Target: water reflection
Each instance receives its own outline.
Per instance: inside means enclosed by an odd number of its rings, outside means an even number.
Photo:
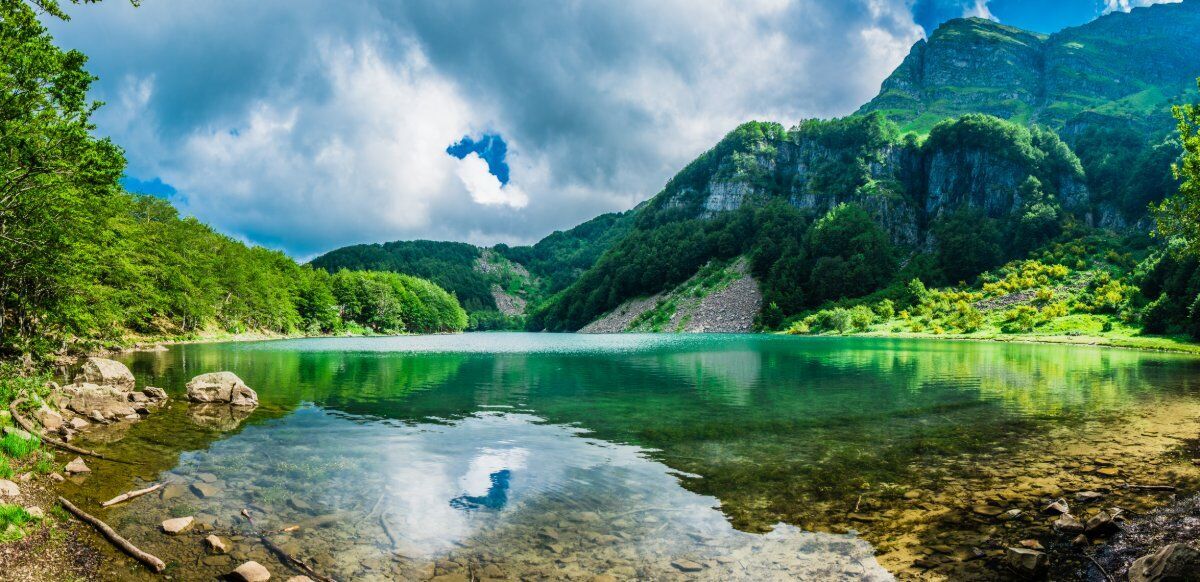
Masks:
[[[342,576],[422,577],[426,565],[442,560],[494,565],[508,574],[554,577],[611,571],[619,578],[680,572],[679,559],[710,577],[883,576],[865,543],[850,537],[805,533],[780,521],[818,529],[840,522],[866,487],[913,484],[946,469],[943,462],[1004,449],[1017,452],[1031,435],[1123,414],[1133,406],[1197,397],[1197,359],[1167,355],[1073,347],[895,340],[742,336],[565,336],[522,334],[471,334],[460,336],[319,340],[177,347],[166,353],[133,354],[128,361],[140,380],[180,396],[187,379],[202,372],[232,369],[258,391],[264,404],[248,416],[180,404],[131,428],[114,450],[145,457],[152,471],[138,476],[190,484],[212,475],[220,493],[207,498],[188,494],[113,510],[125,527],[142,528],[147,544],[209,574],[228,566],[217,557],[188,553],[152,532],[165,513],[196,512],[217,530],[238,528],[237,513],[248,504],[261,509],[271,528],[306,523],[287,546]],[[106,467],[91,478],[90,495],[109,497],[129,488],[133,475]]]

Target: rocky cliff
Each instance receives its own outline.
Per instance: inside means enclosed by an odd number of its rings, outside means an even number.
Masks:
[[[880,111],[906,128],[925,132],[940,120],[974,112],[986,113],[1023,123],[1040,123],[1060,131],[1068,126],[1097,121],[1128,123],[1147,133],[1161,135],[1171,131],[1170,105],[1194,90],[1200,66],[1194,55],[1200,53],[1200,3],[1194,1],[1135,9],[1129,13],[1116,12],[1049,36],[1031,33],[980,18],[958,19],[943,24],[926,40],[916,42],[907,58],[883,83],[880,94],[862,107],[860,113]]]
[[[1020,194],[1022,183],[1035,176],[1058,203],[1084,220],[1105,214],[1093,208],[1078,159],[1053,133],[1029,129],[978,114],[940,125],[923,143],[901,134],[895,125],[876,114],[829,121],[807,121],[787,131],[761,131],[748,140],[742,127],[707,155],[721,153],[703,166],[711,169],[706,178],[682,174],[648,205],[651,212],[671,211],[674,215],[711,217],[779,197],[819,218],[838,204],[849,203],[861,207],[887,231],[895,245],[912,249],[928,245],[928,226],[939,217],[965,209],[975,209],[994,219],[1015,216],[1026,202]]]

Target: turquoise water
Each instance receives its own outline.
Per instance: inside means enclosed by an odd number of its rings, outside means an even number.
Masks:
[[[247,559],[258,559],[280,577],[292,573],[247,533],[240,511],[248,508],[261,529],[301,528],[272,538],[290,553],[341,579],[417,578],[456,573],[477,577],[581,578],[605,573],[622,578],[792,579],[888,579],[846,514],[867,495],[897,493],[947,475],[946,459],[987,459],[999,449],[1009,455],[1051,428],[1118,418],[1134,408],[1200,398],[1196,358],[1082,347],[859,338],[805,338],[735,335],[633,335],[599,336],[507,333],[385,338],[350,338],[175,346],[166,352],[134,353],[125,358],[141,384],[167,388],[172,406],[96,445],[145,465],[102,467],[72,494],[101,500],[150,480],[177,483],[170,491],[108,510],[104,517],[149,551],[162,554],[178,578],[208,579]],[[221,370],[234,371],[261,395],[261,407],[243,416],[223,407],[188,406],[183,385],[195,374]],[[234,539],[233,556],[207,556],[198,534],[173,539],[154,531],[160,521],[178,515],[195,515],[204,528]],[[188,488],[196,482],[211,486],[212,495],[201,497]]]

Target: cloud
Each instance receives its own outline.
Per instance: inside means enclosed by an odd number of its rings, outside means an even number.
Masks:
[[[100,76],[95,96],[110,103],[95,117],[100,129],[126,148],[130,175],[144,180],[157,177],[179,190],[172,199],[186,211],[226,232],[305,257],[349,243],[415,238],[526,243],[604,212],[627,209],[656,193],[674,173],[740,123],[754,118],[792,123],[804,118],[849,114],[870,97],[922,33],[906,0],[755,0],[553,3],[528,1],[499,4],[478,0],[329,3],[312,0],[241,2],[214,0],[203,2],[147,3],[136,10],[121,2],[71,6],[73,21],[51,25],[60,42],[90,55],[89,67]],[[495,162],[483,151],[457,160],[445,150],[466,136],[503,135],[508,179],[479,171],[481,162]]]
[[[914,19],[928,34],[933,32],[941,23],[955,18],[976,17],[998,20],[988,7],[989,0],[915,0],[912,9]]]
[[[1178,3],[1183,0],[1104,0],[1104,6],[1103,13],[1107,14],[1115,11],[1128,12],[1134,8],[1145,7],[1156,4]]]
[[[474,201],[484,205],[505,205],[515,208],[524,208],[530,200],[519,187],[513,184],[503,185],[498,177],[492,173],[487,162],[475,152],[471,152],[459,161],[456,173]]]

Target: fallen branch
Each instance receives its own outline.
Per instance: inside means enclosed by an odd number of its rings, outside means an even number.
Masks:
[[[333,578],[327,577],[320,574],[307,564],[291,555],[268,538],[266,534],[271,532],[259,532],[248,509],[243,509],[240,514],[244,516],[251,526],[252,534],[258,537],[265,547],[282,559],[283,563],[293,566],[319,582],[336,582]],[[290,526],[279,531],[295,531],[291,528],[299,529],[299,526]]]
[[[165,486],[165,483],[159,483],[150,487],[122,494],[101,504],[101,507],[108,507],[155,491]]]
[[[79,454],[109,461],[134,465],[136,463],[111,458],[96,452],[71,445],[59,440],[46,436],[35,428],[29,420],[21,416],[18,411],[18,405],[24,402],[25,398],[19,398],[14,400],[10,404],[10,411],[13,417],[24,430],[37,437],[42,441],[50,444],[56,447]]]
[[[1149,485],[1125,484],[1124,487],[1130,489],[1148,491],[1162,491],[1173,492],[1177,490],[1176,486],[1164,485]]]
[[[1108,582],[1114,582],[1112,577],[1094,557],[1089,554],[1084,554],[1099,570],[1100,572]]]
[[[165,567],[164,562],[158,558],[141,550],[125,539],[104,522],[79,509],[63,497],[59,496],[58,500],[61,505],[71,513],[81,520],[91,525],[101,533],[112,543],[129,555],[144,563],[152,571],[159,574]]]

